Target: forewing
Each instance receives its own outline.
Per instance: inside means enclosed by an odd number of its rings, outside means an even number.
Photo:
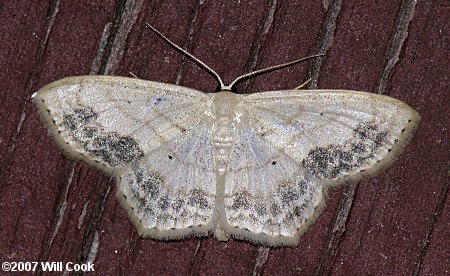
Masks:
[[[272,147],[283,151],[315,177],[326,180],[331,183],[357,179],[366,174],[372,174],[382,167],[390,163],[395,155],[412,134],[419,120],[419,115],[407,104],[387,96],[363,92],[335,90],[294,90],[290,91],[276,91],[253,94],[245,97],[241,107],[248,114],[249,128],[261,137]]]
[[[146,155],[142,160],[125,169],[118,181],[118,195],[136,226],[140,235],[158,239],[168,239],[181,238],[190,234],[205,235],[212,230],[215,220],[214,209],[216,190],[216,178],[214,167],[211,136],[210,132],[212,128],[212,119],[208,117],[201,121],[197,128],[187,132]]]
[[[178,86],[129,78],[101,76],[83,76],[66,78],[50,84],[43,88],[34,95],[34,99],[60,145],[74,156],[80,158],[105,170],[109,171],[126,166],[186,132],[196,127],[207,112],[210,112],[210,97],[198,91]]]
[[[294,160],[280,150],[271,145],[251,129],[244,119],[238,126],[237,133],[238,138],[233,146],[225,180],[225,194],[224,199],[226,222],[226,231],[237,237],[273,246],[288,245],[294,245],[298,243],[300,236],[320,212],[316,210],[323,204],[323,188],[316,178],[307,172]]]

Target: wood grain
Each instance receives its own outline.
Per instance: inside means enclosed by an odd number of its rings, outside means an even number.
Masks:
[[[93,262],[96,274],[233,275],[322,275],[326,274],[345,275],[442,275],[450,273],[450,204],[448,196],[450,158],[449,33],[450,4],[446,0],[362,1],[351,0],[305,1],[286,0],[222,1],[99,1],[19,1],[5,0],[0,5],[0,139],[0,261],[32,261]],[[53,141],[30,100],[31,94],[46,84],[66,76],[93,74],[106,74],[128,76],[130,71],[144,79],[179,84],[204,91],[214,91],[216,84],[206,73],[169,47],[144,26],[146,21],[218,72],[226,82],[245,72],[324,51],[328,54],[321,59],[262,76],[238,86],[242,93],[296,87],[311,75],[316,78],[310,87],[372,91],[388,95],[406,102],[419,112],[422,118],[415,136],[391,168],[352,187],[335,189],[328,194],[326,210],[303,237],[298,248],[265,249],[245,242],[233,241],[223,243],[211,238],[164,242],[140,239],[124,211],[116,199],[114,180],[90,167],[70,160]]]

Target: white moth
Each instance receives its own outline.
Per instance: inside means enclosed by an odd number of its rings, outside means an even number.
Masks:
[[[95,76],[68,77],[49,84],[33,95],[34,100],[58,143],[71,155],[114,175],[117,179],[117,193],[141,236],[157,239],[180,239],[189,235],[204,236],[213,233],[220,240],[227,240],[229,236],[271,246],[297,245],[301,235],[321,212],[327,188],[373,174],[390,163],[412,134],[419,120],[419,115],[405,103],[390,97],[371,93],[342,90],[288,90],[239,95],[230,91],[237,81],[287,65],[276,66],[240,77],[229,86],[225,86],[216,73],[200,61],[193,60],[209,71],[220,82],[221,92],[208,94],[192,89],[174,85],[123,77]],[[192,56],[163,37],[170,44],[191,58]]]

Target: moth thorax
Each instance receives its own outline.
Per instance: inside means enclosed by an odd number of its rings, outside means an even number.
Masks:
[[[230,92],[223,91],[215,94],[213,99],[215,118],[216,118],[212,135],[214,146],[214,159],[220,176],[226,172],[226,167],[230,159],[230,153],[236,137],[236,124],[235,120],[236,106],[239,103],[241,96]]]

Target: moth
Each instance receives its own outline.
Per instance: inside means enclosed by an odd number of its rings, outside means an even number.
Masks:
[[[212,233],[221,241],[231,237],[269,246],[296,246],[301,236],[321,212],[327,189],[371,175],[390,164],[411,136],[419,121],[419,114],[406,104],[393,98],[372,93],[344,90],[294,90],[272,91],[242,95],[232,92],[237,82],[270,71],[297,63],[305,59],[271,67],[241,76],[229,85],[225,85],[216,72],[149,26],[157,35],[205,69],[218,81],[220,88],[218,93],[205,93],[186,87],[132,78],[105,76],[82,76],[65,78],[47,85],[34,94],[33,98],[58,144],[72,156],[115,176],[117,180],[117,195],[141,236],[160,240],[181,239],[187,236],[206,236]]]

